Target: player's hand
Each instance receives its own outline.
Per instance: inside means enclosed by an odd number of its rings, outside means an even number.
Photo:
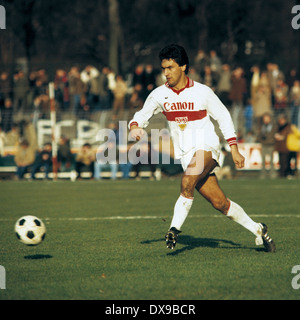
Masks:
[[[239,153],[239,154],[234,157],[233,156],[233,160],[237,168],[240,169],[244,168],[245,163],[245,159],[244,156]]]
[[[237,145],[235,145],[231,147],[231,150],[233,161],[238,169],[240,169],[244,168],[245,162],[245,158],[239,151]]]
[[[137,126],[133,125],[130,129],[130,137],[134,140],[139,141],[144,135],[144,130],[141,128]]]

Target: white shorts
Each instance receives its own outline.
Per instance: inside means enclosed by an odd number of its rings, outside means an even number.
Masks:
[[[186,171],[194,156],[197,151],[201,149],[192,149],[191,151],[186,154],[180,159],[183,170]],[[206,144],[204,144],[203,149],[205,151],[210,152],[212,153],[212,157],[217,163],[219,166],[219,161],[221,152],[220,147],[216,149],[216,147],[209,146]]]

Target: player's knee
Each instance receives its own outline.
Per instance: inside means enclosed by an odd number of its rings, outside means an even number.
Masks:
[[[219,211],[224,214],[226,214],[228,210],[229,205],[227,199],[217,198],[216,198],[212,200],[211,203],[215,209]]]

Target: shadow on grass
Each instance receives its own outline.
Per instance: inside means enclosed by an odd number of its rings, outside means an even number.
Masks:
[[[169,253],[166,255],[172,255],[174,256],[179,254],[185,251],[203,247],[210,248],[234,249],[237,249],[246,248],[236,243],[235,242],[221,239],[201,238],[195,238],[191,236],[183,235],[181,235],[178,239],[177,245],[179,244],[185,246],[179,249],[178,247],[173,250]],[[156,239],[154,240],[150,240],[142,241],[141,244],[149,244],[155,242],[163,242],[166,240],[162,239]]]
[[[39,254],[36,254],[34,255],[30,255],[24,256],[24,259],[31,260],[35,260],[50,259],[54,257],[50,255]]]

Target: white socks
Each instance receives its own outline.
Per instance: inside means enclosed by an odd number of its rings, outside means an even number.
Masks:
[[[174,213],[170,228],[173,227],[180,231],[182,226],[184,222],[187,217],[190,210],[193,202],[193,198],[186,198],[183,196],[181,194],[177,201],[174,208]]]
[[[240,206],[233,201],[229,200],[230,202],[230,206],[227,215],[228,218],[244,227],[252,233],[257,237],[256,241],[257,245],[261,244],[261,233],[262,229],[260,225],[252,220]],[[174,213],[170,228],[174,227],[180,231],[182,226],[185,221],[192,206],[194,198],[187,198],[182,195],[181,194],[175,205],[174,209]]]
[[[257,237],[261,237],[261,226],[257,223],[252,220],[239,205],[234,202],[230,200],[230,207],[227,216],[230,219],[241,225],[247,229],[251,232]]]

